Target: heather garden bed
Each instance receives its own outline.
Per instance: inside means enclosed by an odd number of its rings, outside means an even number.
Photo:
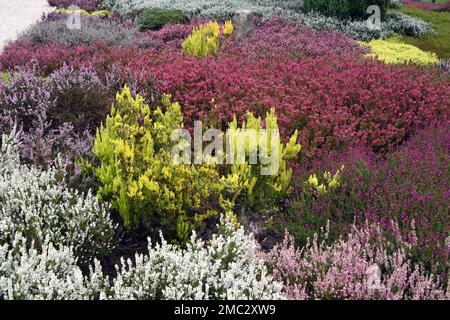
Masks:
[[[449,299],[450,199],[450,72],[448,45],[448,3],[426,4],[413,1],[349,1],[345,8],[334,5],[335,1],[305,1],[304,7],[293,1],[80,0],[48,0],[56,8],[4,47],[0,57],[0,299]],[[275,158],[276,170],[267,175],[260,174],[262,165],[252,163],[250,143],[235,137],[233,147],[244,143],[244,162],[220,164],[206,161],[181,164],[173,161],[174,133],[195,134],[199,120],[203,126],[202,136],[208,128],[252,130],[279,152]],[[381,22],[374,28],[368,24],[367,3],[379,5]],[[264,129],[279,131],[279,139],[266,135]],[[195,160],[196,151],[188,146],[184,150]]]

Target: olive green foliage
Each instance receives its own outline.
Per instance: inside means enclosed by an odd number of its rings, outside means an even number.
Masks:
[[[435,52],[441,59],[450,59],[450,12],[438,12],[428,11],[402,6],[401,12],[421,19],[431,24],[433,28],[436,32],[419,37],[402,36],[401,40],[406,43],[416,46],[425,51]]]
[[[10,77],[11,78],[10,74],[5,72],[1,72],[0,75],[0,81],[3,81],[5,83],[9,82]]]
[[[164,25],[169,24],[175,24],[186,23],[189,21],[189,17],[180,10],[174,9],[167,9],[154,8],[150,9],[145,9],[138,14],[137,20],[137,24],[140,31],[151,30],[157,30],[161,29]]]
[[[304,7],[306,11],[313,11],[321,13],[327,16],[335,17],[341,19],[356,19],[354,20],[364,19],[370,16],[367,12],[368,7],[372,5],[376,5],[380,7],[382,18],[385,15],[389,6],[389,0],[304,0]]]
[[[94,152],[101,164],[92,169],[102,184],[97,195],[105,201],[109,201],[114,209],[119,212],[126,228],[131,229],[142,227],[149,229],[156,225],[165,227],[182,241],[187,240],[190,230],[203,226],[205,219],[216,214],[223,209],[227,210],[238,204],[243,207],[263,202],[268,204],[282,198],[289,190],[291,171],[285,160],[295,157],[300,150],[300,146],[296,143],[297,132],[286,146],[279,141],[269,141],[272,145],[277,144],[280,152],[277,162],[279,170],[270,176],[262,176],[259,171],[261,166],[249,163],[229,165],[209,162],[201,164],[193,164],[182,161],[174,161],[173,150],[187,151],[190,145],[186,143],[180,150],[180,141],[172,141],[174,130],[183,129],[183,118],[179,104],[170,102],[170,96],[164,96],[162,108],[158,107],[152,110],[139,95],[134,98],[126,86],[122,93],[118,93],[110,114],[98,130],[94,144]],[[249,128],[260,130],[263,122],[249,113],[247,124],[243,124],[242,129]],[[265,119],[266,127],[277,129],[277,121],[273,109]],[[237,129],[236,119],[229,127]]]

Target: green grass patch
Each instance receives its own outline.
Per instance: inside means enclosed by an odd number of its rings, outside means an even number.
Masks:
[[[0,80],[5,83],[9,82],[9,81],[11,77],[9,73],[1,72],[0,73]]]
[[[409,8],[404,6],[399,10],[406,14],[419,18],[432,24],[437,34],[431,34],[418,38],[403,36],[401,38],[404,42],[418,47],[425,51],[435,52],[441,59],[450,59],[450,29],[449,25],[450,17],[450,12],[436,12],[420,10],[421,9]]]
[[[445,3],[449,0],[438,0],[434,2],[438,3]],[[430,3],[434,1],[431,0],[422,0],[422,2],[430,2]]]

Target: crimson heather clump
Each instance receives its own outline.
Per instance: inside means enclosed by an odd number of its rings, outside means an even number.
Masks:
[[[145,52],[136,59],[130,59],[124,67],[124,73],[131,76],[143,86],[154,88],[157,94],[170,93],[175,101],[179,101],[183,108],[185,122],[189,126],[198,119],[223,127],[236,116],[242,121],[248,111],[263,116],[272,106],[276,109],[282,135],[286,137],[295,130],[299,130],[299,141],[303,147],[304,155],[311,157],[333,150],[363,143],[378,151],[388,151],[408,138],[418,127],[436,119],[449,120],[450,82],[444,79],[438,82],[436,71],[408,65],[386,65],[377,61],[344,56],[329,55],[305,58],[298,61],[285,58],[274,59],[269,57],[254,59],[236,48],[228,47],[220,56],[198,59],[185,55],[178,50],[151,51]]]

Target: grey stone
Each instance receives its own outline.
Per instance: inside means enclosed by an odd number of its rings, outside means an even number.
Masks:
[[[252,34],[254,27],[255,20],[259,17],[259,14],[250,10],[240,10],[235,13],[233,20],[233,24],[238,38],[244,37],[249,35]]]

